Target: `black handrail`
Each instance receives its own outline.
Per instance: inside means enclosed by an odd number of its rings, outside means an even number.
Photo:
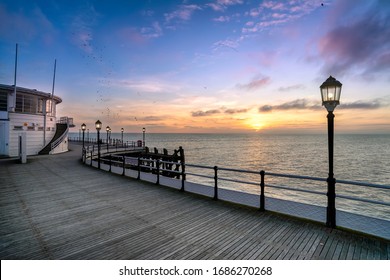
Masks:
[[[114,163],[123,168],[123,176],[125,173],[125,168],[131,168],[136,169],[138,173],[137,179],[140,179],[143,168],[147,168],[148,170],[156,175],[156,184],[160,184],[160,176],[164,176],[165,172],[169,172],[181,176],[181,186],[180,190],[184,192],[185,183],[186,179],[185,176],[188,175],[211,179],[214,181],[213,187],[214,191],[213,200],[219,200],[219,190],[218,181],[226,181],[260,186],[260,204],[259,209],[264,212],[265,208],[265,189],[268,188],[281,189],[291,191],[326,196],[325,192],[285,186],[276,185],[271,183],[266,183],[266,177],[276,177],[326,182],[326,178],[277,173],[272,172],[247,170],[220,167],[216,166],[212,167],[196,164],[180,163],[171,161],[156,159],[137,157],[115,156],[110,153],[110,167],[112,163]],[[226,178],[219,176],[219,171],[253,174],[260,174],[260,182],[249,181]],[[361,186],[385,190],[390,190],[390,186],[363,182],[357,182],[342,180],[337,180],[337,184],[345,184]],[[378,201],[342,195],[340,194],[335,197],[368,203],[378,204],[385,206],[390,206],[390,203],[383,201]],[[208,170],[214,170],[213,176],[185,171],[185,167],[189,167]],[[94,152],[94,146],[92,146],[92,150],[89,157],[87,155],[90,148],[83,150],[83,152],[85,159],[84,163],[88,164],[87,158],[91,160],[90,165],[96,156]],[[171,170],[161,167],[164,166],[168,166],[171,165],[177,165],[181,170]],[[130,163],[126,165],[126,159],[132,159],[137,164]],[[117,157],[121,160],[116,160]]]

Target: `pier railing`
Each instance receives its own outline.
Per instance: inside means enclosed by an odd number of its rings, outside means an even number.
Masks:
[[[111,148],[107,149],[105,145],[101,145],[101,165],[104,170],[174,188],[211,197],[215,200],[223,200],[254,207],[262,211],[267,210],[326,223],[326,188],[327,178],[296,175],[270,172],[263,170],[256,171],[204,165],[173,162],[164,160],[116,155],[112,152],[121,151]],[[374,217],[366,216],[367,213],[350,213],[344,209],[337,209],[337,225],[340,226],[390,239],[390,186],[363,182],[337,180],[338,189],[345,186],[361,187],[381,192],[374,198],[366,198],[356,195],[354,191],[344,194],[340,191],[336,195],[336,199],[342,208],[341,200],[354,201],[359,208],[364,204],[377,205],[384,214],[380,217]],[[83,159],[84,163],[97,167],[97,146],[88,146],[83,153]],[[251,192],[238,191],[219,187],[222,182],[251,186]],[[320,186],[307,188],[300,182],[296,188],[290,185],[293,180],[303,181],[320,184]],[[286,191],[300,198],[300,203],[291,199],[287,196],[277,196],[280,191]],[[279,183],[275,178],[289,179],[288,185]],[[198,177],[205,181],[195,183],[190,178]],[[127,148],[128,151],[136,149],[135,145]],[[250,179],[243,179],[244,175],[248,175]],[[225,176],[221,174],[230,174]]]

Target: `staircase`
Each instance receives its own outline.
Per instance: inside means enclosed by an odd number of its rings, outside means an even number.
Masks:
[[[39,152],[39,155],[49,154],[51,150],[52,150],[62,142],[61,139],[63,139],[66,135],[68,131],[68,124],[66,123],[57,123],[56,126],[56,132],[54,136],[50,142]]]

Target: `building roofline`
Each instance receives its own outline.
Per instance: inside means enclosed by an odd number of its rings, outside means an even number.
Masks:
[[[51,99],[51,94],[46,92],[35,90],[37,89],[31,89],[20,87],[17,86],[16,89],[17,93],[23,93],[30,94],[38,96],[48,98],[46,99]],[[10,85],[0,84],[0,90],[6,90],[13,91],[9,93],[13,93],[14,88],[15,86],[14,85]],[[57,104],[62,102],[62,99],[59,97],[55,95],[54,95],[53,99]]]

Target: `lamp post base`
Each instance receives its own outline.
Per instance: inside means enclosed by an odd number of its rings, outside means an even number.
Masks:
[[[327,180],[328,184],[328,190],[327,195],[328,199],[327,214],[326,226],[331,228],[335,228],[336,226],[336,216],[335,199],[336,195],[335,194],[335,185],[336,181],[333,177],[329,177]]]

